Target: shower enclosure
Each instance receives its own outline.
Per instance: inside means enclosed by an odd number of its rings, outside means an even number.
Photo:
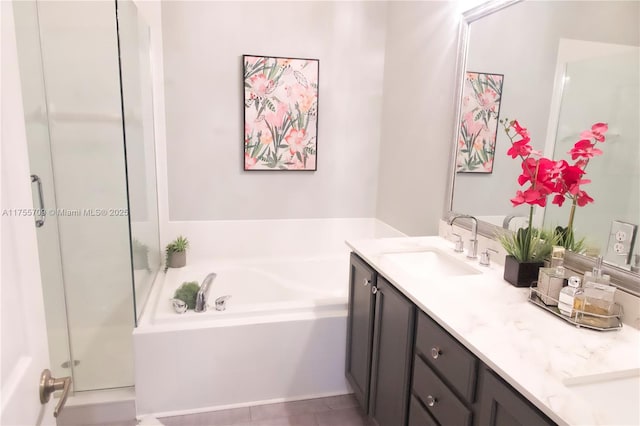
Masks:
[[[113,1],[14,1],[14,10],[33,193],[34,221],[37,234],[52,372],[57,377],[72,375],[74,392],[133,386],[132,330],[161,262],[158,232],[152,97],[149,52],[149,29],[130,0]]]

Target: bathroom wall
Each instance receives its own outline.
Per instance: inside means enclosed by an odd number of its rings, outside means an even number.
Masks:
[[[385,52],[385,34],[387,4],[383,2],[319,2],[162,2],[162,21],[166,114],[166,156],[167,160],[169,220],[273,219],[339,217],[375,217]],[[242,54],[319,58],[320,62],[319,105],[318,170],[314,172],[243,172],[242,131]]]
[[[389,2],[388,9],[385,60],[384,95],[382,127],[381,158],[379,170],[379,187],[376,212],[376,217],[399,230],[410,235],[436,235],[438,231],[438,221],[442,217],[450,159],[454,114],[455,64],[457,52],[457,37],[461,3],[455,2],[430,2]]]

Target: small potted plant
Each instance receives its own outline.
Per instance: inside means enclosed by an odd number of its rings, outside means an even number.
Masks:
[[[178,236],[175,240],[171,242],[166,246],[165,253],[165,267],[164,271],[166,272],[168,268],[180,268],[186,266],[186,251],[189,247],[189,243],[187,239],[182,236]]]
[[[550,255],[553,247],[557,240],[552,233],[544,233],[534,227],[519,228],[516,232],[505,231],[503,234],[499,235],[499,239],[508,254],[505,261],[504,279],[508,282],[517,287],[529,287],[538,277],[539,268],[544,267],[544,259]]]

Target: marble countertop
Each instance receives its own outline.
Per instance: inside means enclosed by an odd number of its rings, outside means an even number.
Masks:
[[[440,237],[408,237],[346,241],[349,246],[418,306],[543,412],[558,424],[589,425],[640,424],[640,410],[637,393],[621,394],[619,387],[607,387],[607,382],[620,377],[633,377],[640,374],[640,331],[628,326],[616,331],[601,332],[576,327],[556,317],[527,301],[529,289],[515,287],[503,280],[503,266],[495,264],[488,267],[480,266],[476,260],[469,260],[462,254],[454,252],[452,243]],[[434,247],[439,254],[462,262],[480,272],[472,275],[448,276],[426,274],[423,268],[395,261],[387,254],[401,252],[420,252]],[[603,384],[595,389],[597,397],[591,398],[577,384],[595,381]]]

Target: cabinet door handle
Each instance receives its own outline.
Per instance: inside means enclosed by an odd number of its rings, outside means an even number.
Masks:
[[[434,407],[437,402],[437,398],[433,397],[432,395],[428,395],[426,399],[426,402],[429,407]]]
[[[439,347],[433,347],[431,350],[431,355],[433,359],[437,359],[442,353]]]
[[[369,285],[370,283],[371,285],[371,280],[366,278],[365,277],[363,284],[365,287]]]
[[[374,295],[378,293],[379,290],[378,289],[376,286],[372,286],[371,290]]]

